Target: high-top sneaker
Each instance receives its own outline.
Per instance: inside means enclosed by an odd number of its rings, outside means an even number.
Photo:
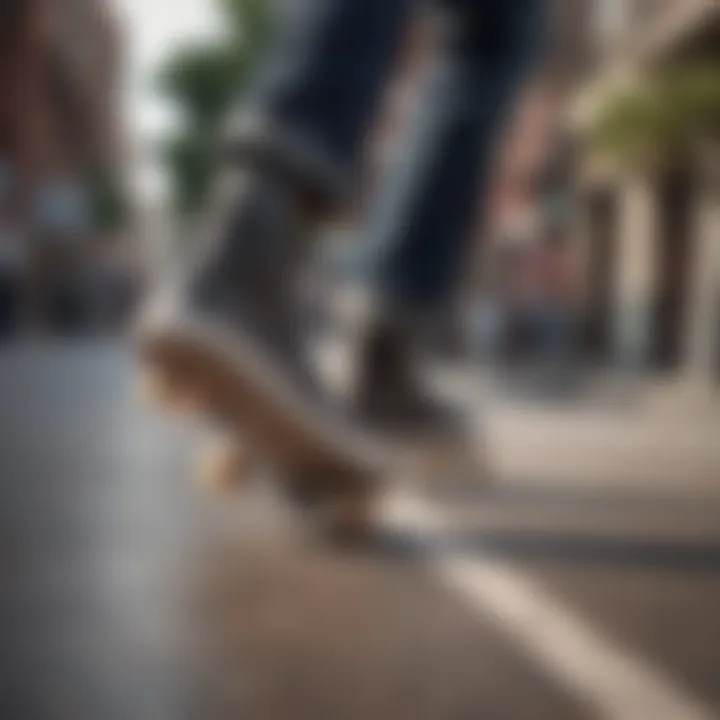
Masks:
[[[420,360],[422,356],[417,327],[390,316],[375,320],[361,342],[358,353],[351,407],[357,422],[374,434],[382,436],[386,444],[391,446],[400,471],[415,485],[420,485],[433,492],[463,491],[487,481],[487,471],[483,440],[476,433],[466,408],[441,396],[422,371]]]
[[[419,359],[421,355],[417,331],[412,324],[389,316],[375,318],[365,331],[358,345],[357,367],[352,395],[355,410],[363,422],[380,432],[385,432],[410,442],[419,442],[451,436],[458,432],[460,415],[457,409],[443,402],[428,386],[422,376]]]
[[[174,276],[168,278],[146,308],[139,327],[141,349],[152,358],[172,335],[180,342],[188,341],[194,332],[217,335],[217,340],[248,339],[258,355],[271,357],[273,364],[283,364],[283,371],[307,382],[307,367],[303,360],[300,339],[300,315],[294,317],[294,271],[304,229],[296,198],[290,186],[276,179],[240,170],[223,178],[206,221],[199,243]]]
[[[338,466],[344,470],[353,465],[375,463],[376,451],[347,425],[341,427],[325,406],[325,395],[305,355],[303,317],[297,310],[295,289],[307,226],[296,189],[289,183],[253,172],[236,171],[221,185],[205,236],[208,240],[179,276],[165,286],[149,305],[139,325],[140,353],[167,378],[170,388],[210,404],[210,411],[240,427],[265,452],[286,468]]]

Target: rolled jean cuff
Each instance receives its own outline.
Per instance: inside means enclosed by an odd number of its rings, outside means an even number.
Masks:
[[[273,119],[263,112],[245,111],[231,117],[225,128],[222,146],[223,157],[232,161],[245,161],[273,169],[292,178],[307,192],[324,204],[334,204],[340,201],[348,192],[349,180],[346,168],[323,143],[306,132],[287,123]]]

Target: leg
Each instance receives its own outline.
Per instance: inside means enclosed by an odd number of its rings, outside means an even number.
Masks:
[[[298,418],[297,406],[306,406],[317,399],[313,373],[302,355],[302,323],[292,316],[295,306],[293,293],[299,241],[308,223],[302,197],[310,188],[330,202],[352,167],[365,128],[372,115],[382,82],[390,69],[397,41],[413,0],[293,0],[279,42],[256,83],[246,107],[230,124],[233,168],[221,178],[203,243],[187,272],[147,310],[141,328],[141,349],[150,362],[181,376],[185,385],[244,388],[242,400],[247,419],[267,433],[278,414],[298,425],[307,420]],[[228,393],[212,399],[226,409]],[[296,437],[287,452],[298,453],[301,442]]]
[[[492,168],[493,158],[503,120],[542,34],[544,0],[516,0],[510,3],[493,0],[442,0],[440,9],[441,31],[441,51],[430,74],[408,143],[381,193],[369,232],[377,251],[375,263],[380,291],[395,304],[421,310],[431,310],[444,302],[456,283],[475,220],[478,203],[482,204]]]
[[[421,417],[429,404],[420,399],[412,374],[409,348],[413,344],[417,321],[442,311],[458,281],[458,275],[464,261],[479,202],[483,202],[492,167],[494,152],[503,120],[543,33],[543,0],[516,0],[508,3],[495,0],[441,0],[439,8],[441,50],[430,72],[409,140],[380,192],[367,232],[372,245],[371,278],[381,298],[380,318],[371,329],[358,385],[366,414],[387,416],[397,423]]]
[[[230,142],[241,152],[261,157],[297,175],[324,195],[335,198],[348,184],[365,129],[373,116],[379,96],[396,54],[399,39],[415,0],[287,0],[287,10],[267,59],[243,104],[229,121],[228,130]]]

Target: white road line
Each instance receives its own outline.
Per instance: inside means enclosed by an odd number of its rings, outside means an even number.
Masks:
[[[612,641],[606,634],[572,612],[537,584],[509,565],[485,559],[475,559],[430,552],[429,563],[440,579],[450,588],[461,595],[470,606],[485,616],[492,616],[527,657],[540,664],[553,678],[596,712],[598,717],[610,720],[708,720],[717,717],[712,710],[690,696],[669,678],[643,660]],[[446,524],[441,510],[416,498],[405,497],[394,500],[388,508],[390,521],[420,529],[441,528]]]

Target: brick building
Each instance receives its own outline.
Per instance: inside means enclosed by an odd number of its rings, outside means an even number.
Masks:
[[[24,198],[49,168],[61,166],[68,172],[81,173],[93,163],[115,163],[120,156],[120,134],[118,126],[120,35],[117,24],[103,0],[1,0],[0,5],[0,127],[0,157],[12,166],[19,195]]]
[[[120,79],[122,43],[120,29],[105,0],[0,0],[0,169],[4,179],[0,202],[0,214],[13,223],[12,242],[21,249],[25,260],[22,269],[25,314],[44,326],[60,304],[77,306],[79,301],[57,300],[75,293],[95,254],[96,229],[92,221],[92,173],[119,170],[122,159],[122,135],[119,125]]]

